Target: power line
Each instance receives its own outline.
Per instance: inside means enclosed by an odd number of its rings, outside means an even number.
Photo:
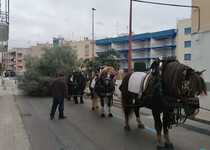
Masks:
[[[188,7],[193,8],[200,8],[197,6],[183,5],[177,4],[167,3],[155,2],[151,1],[137,0],[131,0],[134,1],[144,3],[152,4],[157,5],[164,5],[168,6],[181,7],[187,7],[190,8]]]
[[[198,33],[200,29],[200,7],[199,6],[189,5],[183,5],[177,4],[167,3],[155,2],[151,1],[137,0],[131,0],[137,2],[150,4],[155,5],[169,6],[174,7],[190,8],[194,8],[198,10]]]

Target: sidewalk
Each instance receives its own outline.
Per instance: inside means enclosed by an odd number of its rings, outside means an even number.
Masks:
[[[25,130],[23,124],[18,108],[16,104],[14,96],[12,94],[11,88],[5,89],[0,86],[0,150],[31,150],[29,140]]]

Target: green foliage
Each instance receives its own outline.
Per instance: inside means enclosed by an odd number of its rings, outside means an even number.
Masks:
[[[106,51],[102,53],[100,53],[99,52],[98,57],[97,57],[93,60],[85,60],[83,63],[84,66],[82,67],[85,67],[88,72],[96,71],[100,66],[102,66],[106,65],[114,67],[115,69],[119,69],[119,62],[118,57],[119,59],[119,53],[116,51],[112,49],[107,51]]]
[[[78,62],[76,54],[72,49],[64,47],[55,47],[57,48],[46,49],[45,53],[43,54],[41,58],[37,58],[29,57],[25,59],[26,64],[26,71],[22,77],[19,77],[19,87],[24,90],[24,91],[27,95],[34,96],[47,96],[50,94],[49,89],[50,84],[54,77],[55,77],[56,73],[61,71],[65,73],[67,75],[74,70],[78,68]]]

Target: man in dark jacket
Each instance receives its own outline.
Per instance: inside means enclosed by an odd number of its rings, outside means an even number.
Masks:
[[[67,87],[65,82],[64,75],[63,73],[59,73],[57,76],[57,77],[53,82],[51,86],[53,101],[53,102],[50,115],[50,119],[53,120],[54,118],[54,117],[57,107],[60,107],[58,108],[59,110],[59,119],[64,119],[67,117],[65,116],[64,115],[64,99],[67,95]]]
[[[75,72],[73,76],[73,82],[75,87],[73,91],[75,92],[73,92],[75,104],[78,104],[78,96],[80,99],[80,103],[82,104],[84,103],[83,96],[86,85],[86,81],[85,76],[81,73],[83,72]]]

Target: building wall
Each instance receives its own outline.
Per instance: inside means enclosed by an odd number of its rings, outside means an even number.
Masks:
[[[92,58],[92,44],[90,40],[86,39],[85,40],[79,41],[64,41],[63,47],[64,46],[70,47],[74,50],[76,50],[78,58],[81,59],[88,59]],[[94,57],[95,55],[95,49],[94,51]]]
[[[210,1],[208,0],[192,0],[192,5],[197,6],[201,7],[200,8],[200,32],[203,32],[210,31],[210,10],[209,12],[210,5]],[[193,33],[196,32],[197,32],[198,26],[198,10],[196,9],[192,9],[192,23]]]
[[[16,72],[18,74],[19,74],[25,71],[25,61],[24,59],[30,49],[28,48],[15,48],[10,50],[4,55],[4,59],[6,70],[12,70]]]
[[[32,57],[36,57],[40,58],[45,52],[45,49],[51,48],[52,46],[53,45],[49,43],[45,43],[43,44],[37,43],[37,45],[30,47],[29,52],[28,50],[27,55],[31,56]]]
[[[201,15],[201,20],[200,25],[201,27],[199,32],[197,32],[197,22],[198,22],[197,18],[198,18],[196,10],[192,10],[192,26],[194,33],[193,31],[192,38],[192,63],[193,67],[197,69],[198,70],[207,69],[207,70],[203,75],[208,85],[208,86],[210,90],[210,58],[209,60],[210,54],[210,50],[209,52],[210,44],[210,1],[208,0],[192,0],[192,5],[195,5],[200,7],[201,12],[200,17]]]
[[[176,50],[176,54],[177,58],[180,62],[190,66],[192,65],[192,60],[188,60],[184,57],[189,54],[192,58],[193,57],[192,54],[192,47],[187,47],[186,49],[184,41],[185,43],[185,41],[189,41],[193,40],[191,38],[191,31],[190,33],[186,33],[185,30],[190,29],[191,29],[191,19],[182,19],[184,20],[179,20],[177,23],[177,34],[176,43],[177,47]]]
[[[199,33],[192,36],[193,46],[193,67],[198,70],[200,71],[204,69],[208,69],[207,70],[203,75],[208,83],[209,81],[210,83],[210,48],[209,50],[210,44],[210,32],[202,32],[204,33]]]
[[[26,70],[25,65],[25,58],[29,56],[34,57],[40,58],[44,52],[46,48],[48,48],[52,47],[52,45],[48,43],[44,43],[46,44],[38,44],[29,48],[15,48],[11,49],[7,52],[5,53],[4,58],[5,68],[8,70],[12,70],[16,72],[17,74],[21,74]]]

